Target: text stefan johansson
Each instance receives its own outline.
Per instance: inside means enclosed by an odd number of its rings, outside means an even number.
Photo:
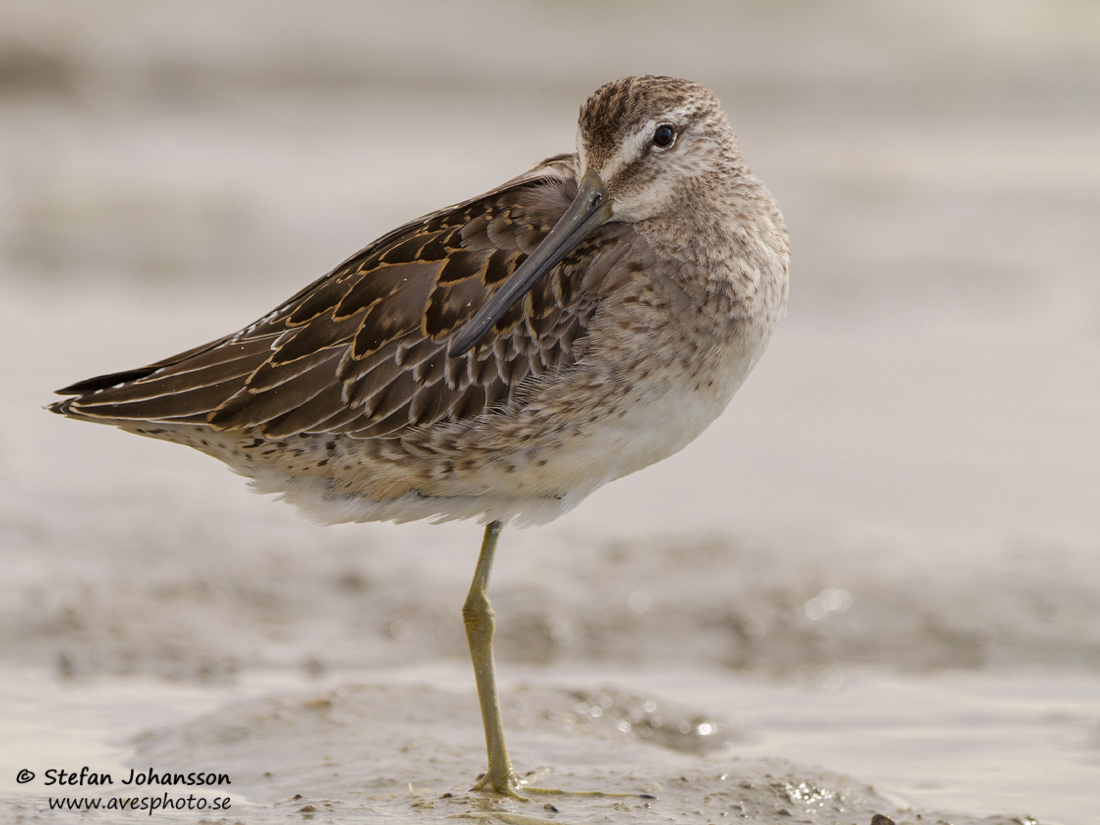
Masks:
[[[162,785],[183,786],[210,786],[232,784],[228,774],[202,771],[194,771],[187,773],[157,772],[151,767],[143,772],[131,769],[127,777],[117,783],[126,786]],[[93,771],[85,765],[79,772],[60,769],[47,769],[43,775],[44,785],[104,786],[117,784],[111,773]]]

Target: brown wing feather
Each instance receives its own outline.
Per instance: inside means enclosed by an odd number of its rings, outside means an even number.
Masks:
[[[589,267],[572,265],[572,258],[590,259],[600,245],[599,234],[563,261],[497,322],[492,339],[455,360],[446,358],[446,337],[476,310],[541,241],[577,191],[569,156],[559,156],[486,195],[405,225],[372,244],[250,326],[230,336],[141,369],[90,379],[60,392],[78,396],[55,404],[55,411],[86,418],[204,423],[218,430],[259,430],[270,438],[305,432],[338,432],[365,438],[394,434],[408,427],[473,417],[515,397],[526,379],[570,366],[597,305]]]

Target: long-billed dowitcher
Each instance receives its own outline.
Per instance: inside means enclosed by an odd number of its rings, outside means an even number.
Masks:
[[[697,83],[658,76],[622,78],[598,89],[581,107],[576,152],[554,156],[486,194],[417,219],[383,236],[252,324],[228,336],[145,367],[85,380],[58,391],[70,397],[51,406],[57,413],[195,447],[225,462],[263,492],[275,492],[322,522],[477,518],[487,525],[471,589],[463,610],[486,734],[489,768],[475,787],[516,796],[520,786],[505,747],[491,645],[495,619],[486,594],[497,538],[503,523],[540,524],[558,517],[605,484],[680,451],[717,417],[760,357],[786,304],[788,235],[775,200],[745,165],[719,99]]]

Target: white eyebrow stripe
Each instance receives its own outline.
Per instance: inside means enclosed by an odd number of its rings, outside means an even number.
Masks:
[[[649,131],[652,123],[648,123],[628,137],[621,145],[619,149],[603,166],[601,170],[602,177],[606,181],[611,179],[634,160],[642,155],[645,145],[649,140]]]
[[[648,120],[632,133],[621,145],[618,151],[604,165],[601,171],[605,181],[613,177],[635,159],[641,156],[649,142],[656,127],[663,123],[671,123],[679,127],[688,117],[697,111],[697,107],[693,105],[685,105],[672,110],[659,117]]]

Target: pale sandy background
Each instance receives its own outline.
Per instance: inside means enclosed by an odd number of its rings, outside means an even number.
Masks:
[[[232,822],[411,820],[467,813],[580,821],[868,823],[876,810],[903,822],[1096,824],[1100,766],[1100,5],[1090,2],[599,3],[77,2],[8,0],[0,10],[0,810],[7,821],[47,822],[45,769],[228,771]],[[721,95],[751,165],[782,203],[793,237],[791,306],[770,350],[726,415],[682,455],[606,489],[549,528],[505,532],[493,587],[512,753],[521,771],[551,765],[545,783],[655,794],[656,800],[561,799],[558,809],[480,801],[464,792],[485,757],[459,614],[480,539],[476,525],[312,527],[201,455],[45,414],[52,389],[93,374],[139,365],[241,327],[396,223],[496,185],[545,155],[572,147],[577,106],[604,80],[643,71],[693,77]]]

